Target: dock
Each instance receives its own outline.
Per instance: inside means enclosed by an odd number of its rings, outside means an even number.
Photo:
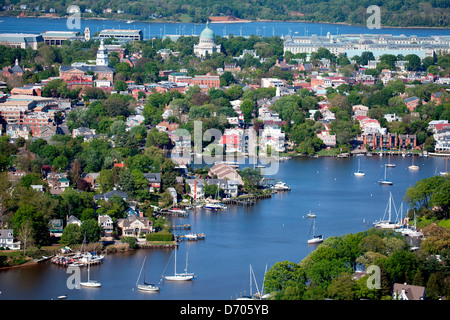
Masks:
[[[256,204],[257,199],[258,200],[267,199],[272,197],[273,192],[264,194],[257,195],[247,196],[232,198],[224,198],[221,203],[228,204],[232,204],[246,206],[250,206]]]
[[[169,216],[182,217],[186,217],[190,214],[189,213],[183,210],[177,210],[163,209],[159,211],[160,214]]]
[[[191,229],[191,225],[189,224],[183,224],[181,225],[176,225],[172,226],[172,229],[175,230],[189,230]]]
[[[204,233],[191,233],[193,234],[180,235],[176,235],[174,236],[176,241],[178,242],[185,241],[183,240],[191,241],[204,240],[206,237]]]

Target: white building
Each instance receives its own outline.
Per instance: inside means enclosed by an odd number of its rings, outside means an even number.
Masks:
[[[201,32],[200,37],[199,43],[196,45],[194,45],[194,53],[195,55],[203,58],[216,52],[220,52],[221,50],[221,45],[216,45],[215,42],[215,36],[213,31],[209,26],[209,20],[206,25],[206,28]]]
[[[281,131],[281,128],[273,127],[269,126],[264,128],[260,137],[260,149],[262,153],[268,153],[268,147],[270,147],[271,152],[285,152],[285,133]]]
[[[204,198],[204,193],[205,183],[203,179],[186,179],[186,183],[189,187],[189,195],[195,200],[196,200]]]
[[[107,51],[105,47],[103,38],[102,37],[100,45],[98,49],[96,60],[96,65],[99,66],[108,66],[109,64],[108,55]]]
[[[20,248],[20,242],[14,242],[13,231],[12,229],[0,229],[0,248],[7,248],[15,250],[19,250]]]

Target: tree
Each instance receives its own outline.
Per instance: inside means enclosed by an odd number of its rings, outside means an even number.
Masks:
[[[48,244],[49,240],[49,234],[48,225],[42,213],[43,212],[38,211],[37,208],[29,204],[22,204],[17,210],[11,219],[12,226],[15,233],[20,234],[21,227],[23,231],[25,227],[21,226],[25,223],[28,223],[33,231],[32,236],[33,241],[36,245],[40,246]]]
[[[248,100],[243,100],[241,104],[240,108],[244,116],[244,122],[248,124],[249,123],[250,123],[253,118],[254,104],[252,101]]]
[[[84,220],[81,225],[81,228],[86,237],[87,242],[97,242],[100,238],[102,230],[96,219],[90,218],[92,219]]]
[[[421,68],[421,61],[420,57],[414,54],[409,54],[404,57],[405,62],[406,61],[407,61],[406,66],[407,70],[410,71],[419,71]]]
[[[73,223],[74,224],[70,224],[65,227],[63,233],[59,242],[62,244],[69,245],[79,244],[83,242],[84,237],[84,233],[82,228],[77,224]]]
[[[434,300],[438,300],[440,298],[444,296],[446,296],[450,293],[450,289],[449,284],[445,279],[445,277],[442,272],[438,272],[431,274],[431,275],[426,285],[426,298]]]
[[[252,188],[256,187],[258,183],[262,180],[263,177],[259,169],[255,169],[248,167],[244,167],[240,172],[240,174],[243,180],[249,184],[250,188]]]
[[[265,292],[273,294],[280,294],[277,298],[283,299],[291,297],[295,295],[298,299],[301,298],[306,288],[306,276],[302,267],[297,264],[287,261],[277,262],[267,271],[264,280],[264,288]],[[298,288],[295,290],[291,289],[293,288]]]
[[[228,86],[231,84],[236,83],[236,81],[232,73],[228,71],[225,71],[220,77],[220,85],[221,87]]]
[[[340,274],[340,276],[333,280],[331,282],[327,289],[327,293],[330,298],[336,300],[353,300],[357,289],[357,283],[353,280],[351,275],[347,273]]]
[[[128,85],[125,81],[121,80],[117,81],[116,81],[114,85],[114,90],[118,92],[125,91],[129,90],[128,89]]]
[[[121,116],[128,117],[130,113],[127,102],[119,96],[113,95],[112,95],[107,99],[103,103],[105,111],[108,116],[114,117]]]
[[[53,165],[57,170],[62,171],[60,170],[65,170],[69,165],[69,161],[66,156],[61,155],[57,157],[53,160]]]
[[[33,230],[31,226],[31,222],[28,220],[23,222],[19,228],[17,236],[21,241],[23,248],[23,253],[25,254],[28,245],[32,245],[33,241]]]

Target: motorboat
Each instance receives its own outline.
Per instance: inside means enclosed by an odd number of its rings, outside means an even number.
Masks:
[[[279,191],[289,191],[291,189],[286,183],[282,182],[277,182],[273,187],[272,185],[272,189]]]

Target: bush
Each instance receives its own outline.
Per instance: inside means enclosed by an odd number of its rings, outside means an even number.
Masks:
[[[122,237],[121,240],[122,243],[126,243],[129,244],[130,249],[135,249],[137,247],[136,238],[132,237]]]
[[[146,240],[149,241],[172,241],[173,239],[173,234],[170,232],[165,231],[161,231],[159,232],[146,234]]]

